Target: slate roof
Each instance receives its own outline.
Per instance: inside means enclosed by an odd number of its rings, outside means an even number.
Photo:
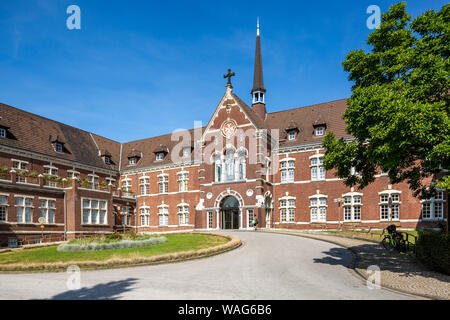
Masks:
[[[107,169],[118,170],[127,170],[168,164],[172,163],[171,152],[178,141],[172,141],[170,134],[129,142],[123,144],[89,132],[55,121],[0,103],[0,125],[8,129],[9,139],[0,138],[0,144],[31,151],[63,159],[75,161],[84,164]],[[314,136],[314,126],[318,124],[326,124],[326,131],[333,131],[336,137],[350,138],[351,136],[345,132],[346,125],[342,117],[347,106],[346,99],[339,100],[281,111],[267,114],[265,120],[261,119],[251,108],[236,95],[232,93],[233,97],[245,112],[253,123],[260,129],[279,129],[280,135],[280,148],[320,142],[323,137]],[[58,141],[64,142],[64,147],[69,152],[65,153],[56,152],[52,143],[56,136]],[[295,140],[287,140],[287,129],[294,127],[295,126],[299,129]],[[128,159],[129,155],[138,155],[140,158],[136,165],[129,165]],[[168,150],[163,160],[157,162],[155,152]],[[101,155],[111,155],[112,165],[105,164]],[[192,140],[194,138],[193,129],[189,131]],[[206,128],[202,127],[202,133]],[[191,141],[191,147],[195,143]]]
[[[117,170],[120,156],[120,143],[111,140],[65,124],[42,117],[8,105],[0,103],[0,115],[2,125],[8,127],[9,138],[0,138],[0,144],[7,146],[35,152],[57,158],[78,162],[83,164],[106,169]],[[109,165],[105,164],[103,159],[99,156],[99,149],[107,149],[112,155],[111,161],[115,164]],[[53,142],[56,140],[64,143],[64,148],[68,151],[63,153],[55,151]]]

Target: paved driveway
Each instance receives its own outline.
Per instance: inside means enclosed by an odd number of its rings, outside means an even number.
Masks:
[[[245,244],[241,248],[213,257],[181,263],[95,271],[82,271],[81,276],[81,290],[67,290],[67,273],[4,274],[0,274],[0,299],[271,299],[404,299],[409,297],[381,289],[368,289],[363,281],[350,272],[347,266],[351,263],[352,257],[351,253],[345,249],[329,243],[306,238],[277,234],[249,232],[229,232],[241,238]]]

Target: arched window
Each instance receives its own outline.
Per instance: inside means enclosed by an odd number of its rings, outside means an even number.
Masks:
[[[235,179],[235,163],[234,152],[231,148],[226,151],[225,158],[226,180],[229,181],[234,181]]]

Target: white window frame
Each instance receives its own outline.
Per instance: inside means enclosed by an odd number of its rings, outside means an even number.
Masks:
[[[168,220],[169,216],[168,205],[161,204],[163,205],[158,206],[158,216],[159,226],[168,226]]]
[[[254,216],[254,210],[252,209],[247,209],[247,228],[249,229],[253,228],[252,224]]]
[[[33,204],[34,200],[34,196],[19,195],[15,195],[15,201],[16,215],[16,220],[18,223],[22,223],[27,224],[33,223],[34,206]],[[27,220],[27,209],[31,209],[31,218]],[[17,217],[19,216],[18,213],[21,208],[22,210],[22,215],[20,221]],[[22,200],[22,205],[17,204],[17,199],[18,199],[21,198]],[[27,199],[31,199],[31,205],[27,205]]]
[[[127,227],[131,226],[131,217],[133,214],[133,207],[129,206],[122,206],[121,210],[122,222],[122,226],[126,226]]]
[[[295,181],[295,159],[293,158],[285,158],[280,160],[280,164],[281,182],[284,183],[290,183]]]
[[[214,215],[213,211],[207,211],[207,229],[213,229],[213,219]]]
[[[290,130],[288,133],[288,140],[295,140],[296,136],[296,134],[295,130]]]
[[[122,188],[127,192],[131,192],[132,188],[130,187],[132,187],[131,182],[131,178],[126,178],[122,180]]]
[[[57,177],[58,168],[53,166],[54,165],[44,165],[44,174],[48,176]],[[48,180],[46,185],[48,186],[55,187],[56,185],[56,181]]]
[[[315,135],[318,136],[323,136],[324,134],[325,128],[322,126],[318,127],[316,127],[315,130]]]
[[[444,220],[444,211],[446,200],[444,200],[444,198],[445,190],[441,189],[437,189],[437,194],[435,197],[427,199],[421,201],[422,204],[421,219],[425,221],[438,220]],[[430,217],[424,217],[423,214],[424,209],[424,205],[426,205],[430,207]],[[440,212],[440,216],[436,216],[436,207],[438,207],[438,205],[441,209]]]
[[[6,138],[6,129],[2,128],[0,128],[0,138]]]
[[[158,189],[160,194],[163,194],[168,193],[168,174],[161,174],[159,175],[158,176]]]
[[[9,194],[0,194],[0,199],[3,198],[5,198],[5,202],[3,204],[0,200],[0,223],[4,223],[8,221],[8,209],[9,205],[8,202],[9,198]]]
[[[378,193],[380,197],[380,203],[379,201],[380,211],[380,221],[400,221],[400,207],[401,203],[400,198],[402,192],[398,190],[389,189]],[[393,199],[392,200],[392,206],[393,207],[389,208],[389,198]]]
[[[150,208],[147,206],[142,206],[144,207],[140,207],[140,220],[141,226],[149,226],[150,224]]]
[[[184,192],[188,191],[188,185],[189,175],[188,171],[182,171],[177,173],[178,179],[179,188],[179,192]]]
[[[351,192],[342,195],[342,198],[344,198],[343,206],[344,216],[343,215],[344,222],[360,222],[362,219],[362,199],[363,193]],[[350,219],[346,219],[346,208],[351,210],[350,211]],[[359,209],[359,219],[355,219],[355,214],[356,214]],[[346,198],[350,198],[350,202],[346,202]],[[360,201],[355,201],[356,199],[360,199]]]
[[[83,197],[81,199],[81,225],[104,225],[108,225],[108,201],[104,199],[89,198]],[[98,211],[97,220],[98,221],[92,221],[92,212],[94,211]],[[84,212],[85,210],[89,211],[88,216],[88,220],[86,223],[84,220]],[[103,212],[104,213],[105,221],[103,224],[100,223],[101,212]],[[93,207],[92,204],[93,201],[97,201],[97,207]],[[89,205],[87,208],[85,205],[85,201],[89,201]],[[101,208],[100,203],[105,203],[105,204],[104,208]]]
[[[55,224],[56,218],[56,199],[50,198],[41,198],[40,196],[39,201],[39,207],[40,217],[44,217],[45,219],[45,224]],[[54,206],[50,206],[50,202],[54,204]],[[53,220],[48,218],[52,216]],[[53,212],[53,213],[51,216],[51,212]]]
[[[177,205],[178,209],[178,221],[180,226],[187,225],[189,224],[189,205],[186,203],[182,203]]]
[[[310,159],[311,177],[311,181],[321,181],[326,179],[326,171],[323,165],[324,154],[316,154],[314,155],[309,157]]]
[[[139,178],[140,185],[140,194],[143,195],[149,195],[150,193],[150,179],[148,176],[144,176]]]
[[[327,212],[327,200],[328,196],[326,195],[320,194],[316,194],[309,197],[310,201],[310,222],[326,222]],[[316,218],[313,218],[315,214]],[[323,213],[324,210],[324,215]]]
[[[17,172],[18,171],[28,172],[29,171],[28,168],[29,162],[21,160],[13,159],[11,159],[12,163],[13,163],[12,168],[14,170]],[[27,178],[19,175],[16,175],[16,182],[21,183],[25,183],[27,182]]]
[[[163,160],[165,155],[164,152],[157,152],[156,155],[156,161],[161,161]]]
[[[296,198],[291,196],[286,196],[279,198],[279,202],[280,206],[279,205],[280,215],[280,223],[294,223],[295,221],[295,202]]]

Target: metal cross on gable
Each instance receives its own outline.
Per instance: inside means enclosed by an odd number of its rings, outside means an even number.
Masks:
[[[227,85],[231,85],[231,77],[234,76],[235,76],[235,72],[231,72],[231,69],[228,69],[228,72],[225,76],[224,74],[224,78],[228,78],[228,80]]]

